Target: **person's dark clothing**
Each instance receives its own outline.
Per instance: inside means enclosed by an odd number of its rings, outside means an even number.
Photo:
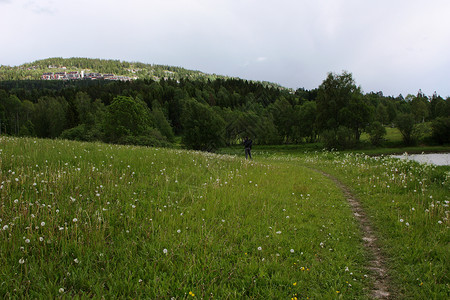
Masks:
[[[252,159],[251,155],[252,141],[251,139],[246,138],[244,141],[245,155],[247,160],[248,158]]]

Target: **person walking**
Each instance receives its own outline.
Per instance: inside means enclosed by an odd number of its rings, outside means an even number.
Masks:
[[[247,160],[249,158],[252,159],[251,152],[252,144],[252,140],[247,137],[246,136],[243,142],[245,151],[245,156]]]

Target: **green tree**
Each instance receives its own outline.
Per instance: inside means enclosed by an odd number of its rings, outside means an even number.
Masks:
[[[158,100],[154,100],[152,106],[152,108],[151,115],[156,128],[160,131],[162,135],[166,137],[169,142],[173,142],[174,140],[174,134],[171,126],[164,114],[161,107],[157,101]]]
[[[84,92],[78,92],[75,97],[74,104],[79,122],[78,125],[63,132],[61,138],[86,141],[92,141],[101,140],[103,136],[103,132],[102,123],[105,117],[106,109],[103,103],[99,99],[92,101],[89,95]]]
[[[6,120],[5,121],[7,126],[6,127],[6,132],[13,135],[17,135],[19,134],[20,122],[19,115],[21,112],[22,104],[19,98],[15,95],[11,95],[11,96],[5,98],[3,104],[5,111]]]
[[[68,105],[67,101],[62,97],[52,97],[46,96],[39,99],[34,108],[33,121],[35,132],[38,137],[47,138],[45,137],[56,138],[61,134],[65,128],[66,120],[66,113]]]
[[[397,117],[395,121],[395,125],[399,130],[402,136],[403,140],[406,145],[410,145],[414,143],[415,142],[414,129],[415,123],[413,114],[402,113],[397,116]]]
[[[107,142],[118,143],[122,143],[127,137],[131,136],[138,137],[147,135],[152,127],[152,124],[150,115],[150,111],[147,106],[143,101],[129,97],[123,96],[119,96],[114,98],[113,102],[107,108],[107,112],[105,116],[104,128],[105,132],[105,138]]]
[[[276,127],[278,132],[282,138],[283,141],[288,142],[291,140],[292,134],[292,127],[295,125],[293,121],[294,114],[294,110],[291,104],[287,100],[286,98],[282,97],[277,99],[274,103],[269,106],[269,109],[272,114],[274,123]]]
[[[247,136],[254,137],[254,141],[255,141],[259,144],[278,144],[282,142],[282,139],[274,123],[272,115],[270,113],[266,113],[256,119],[259,121],[255,124],[257,125],[254,132],[254,135],[249,135]]]
[[[182,137],[182,141],[185,146],[191,149],[207,151],[212,151],[224,145],[225,123],[221,116],[217,113],[208,105],[198,102],[194,99],[191,99],[185,102],[184,110],[182,116],[183,133]]]
[[[384,104],[380,103],[379,103],[376,108],[376,120],[379,121],[382,125],[387,124],[388,124],[389,120],[389,116],[387,107]]]
[[[432,123],[432,139],[440,144],[443,144],[450,143],[450,117],[437,117]]]
[[[316,126],[317,110],[317,106],[316,102],[312,101],[306,101],[300,108],[300,128],[302,136],[307,138],[311,142],[315,142],[316,136]]]
[[[317,121],[318,127],[321,132],[327,131],[327,137],[334,134],[334,138],[326,138],[330,141],[338,141],[338,132],[341,140],[343,135],[353,133],[353,137],[347,137],[343,140],[349,141],[353,140],[358,143],[361,132],[367,125],[372,115],[371,109],[363,100],[361,88],[356,85],[351,73],[343,72],[341,75],[329,73],[327,77],[319,87],[317,98]],[[349,145],[355,143],[351,142]],[[351,130],[347,130],[344,127]]]
[[[429,109],[430,103],[429,103],[427,98],[420,92],[417,96],[412,99],[411,104],[411,110],[414,116],[415,121],[416,123],[421,122],[425,122],[425,119],[427,119],[429,115]]]

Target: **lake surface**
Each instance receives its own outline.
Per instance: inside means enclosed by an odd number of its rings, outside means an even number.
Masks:
[[[446,166],[450,165],[450,153],[437,153],[435,154],[413,154],[409,155],[405,154],[401,155],[393,155],[392,157],[403,159],[413,160],[418,162],[421,163],[425,163],[432,164],[440,166]]]

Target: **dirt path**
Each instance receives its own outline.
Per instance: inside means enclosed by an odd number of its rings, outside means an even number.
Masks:
[[[349,188],[333,176],[324,172],[319,170],[315,170],[334,181],[337,186],[342,190],[352,209],[355,217],[358,221],[363,235],[364,245],[367,250],[370,254],[372,258],[370,262],[369,269],[372,270],[375,275],[374,285],[371,292],[374,299],[390,299],[389,279],[387,275],[387,270],[385,266],[385,260],[378,245],[376,236],[367,216],[363,210],[359,201],[352,193]]]

